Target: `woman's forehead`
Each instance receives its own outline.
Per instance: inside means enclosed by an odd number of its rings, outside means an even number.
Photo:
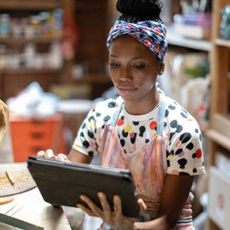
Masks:
[[[122,35],[114,39],[109,49],[109,52],[110,56],[115,56],[126,55],[130,55],[134,57],[137,57],[144,58],[148,57],[152,59],[156,55],[153,55],[147,47],[146,47],[135,38],[131,37],[133,36],[126,35]]]
[[[111,45],[110,50],[111,52],[115,52],[119,49],[126,50],[130,50],[134,52],[144,52],[148,51],[143,44],[142,44],[136,39],[131,36],[125,35],[121,36],[120,36],[116,38],[115,38]]]

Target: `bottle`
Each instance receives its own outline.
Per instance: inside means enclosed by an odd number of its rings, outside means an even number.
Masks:
[[[0,37],[1,37],[5,38],[9,36],[10,30],[10,18],[8,14],[1,14],[0,19]]]

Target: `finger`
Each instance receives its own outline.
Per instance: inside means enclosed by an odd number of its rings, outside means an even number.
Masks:
[[[56,158],[57,160],[65,162],[69,162],[69,161],[68,157],[64,154],[60,153],[62,154],[58,154]]]
[[[83,205],[79,204],[77,204],[78,209],[79,208],[90,216],[92,216],[96,217],[97,215],[91,210]]]
[[[92,212],[97,216],[102,218],[103,217],[103,213],[101,209],[90,200],[87,196],[83,195],[80,196],[80,197],[82,201],[84,201]]]
[[[151,222],[152,221],[147,221],[149,222],[135,222],[134,225],[134,229],[137,230],[148,230],[152,229],[153,225]]]
[[[117,196],[114,196],[113,200],[114,204],[115,220],[119,221],[117,220],[120,219],[123,214],[122,213],[122,204],[121,199],[120,197],[116,195]]]
[[[99,192],[98,195],[101,205],[103,213],[104,219],[104,220],[106,223],[110,223],[111,221],[111,210],[110,205],[105,194],[101,192]]]
[[[56,157],[52,149],[48,149],[47,151],[46,149],[45,156],[46,158],[51,159],[56,159]]]
[[[144,199],[139,198],[141,199],[137,199],[139,200],[137,201],[139,206],[140,212],[141,215],[145,213],[147,209],[147,207],[144,201],[142,200]]]
[[[45,151],[38,151],[37,153],[37,157],[45,158]]]

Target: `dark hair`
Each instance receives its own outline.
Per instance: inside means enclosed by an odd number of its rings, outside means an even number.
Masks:
[[[119,19],[129,22],[136,22],[146,20],[152,20],[156,21],[161,22],[160,13],[161,15],[162,7],[162,2],[159,0],[118,0],[116,6],[118,11],[122,14]]]

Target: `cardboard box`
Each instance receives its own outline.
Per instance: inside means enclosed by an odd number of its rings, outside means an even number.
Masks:
[[[208,211],[208,215],[210,219],[218,225],[221,229],[225,230],[229,230],[230,228],[230,197],[229,193],[230,189],[230,177],[226,175],[215,167],[211,167],[209,173],[209,194]]]
[[[209,28],[205,28],[201,26],[196,25],[192,25],[180,24],[175,23],[173,27],[175,32],[182,35],[183,36],[194,39],[204,39],[209,40],[211,36],[211,32]]]

